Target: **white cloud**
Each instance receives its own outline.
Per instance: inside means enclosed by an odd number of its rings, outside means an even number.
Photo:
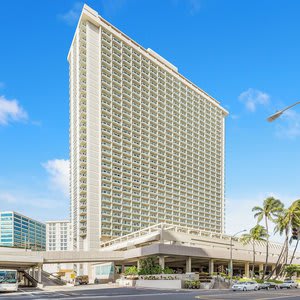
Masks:
[[[16,203],[17,201],[16,197],[10,193],[8,192],[0,192],[0,203],[4,203],[3,202],[11,204],[12,203]]]
[[[41,164],[46,170],[50,176],[50,187],[51,189],[60,191],[65,195],[63,196],[68,196],[69,194],[69,160],[59,159],[53,159],[55,160],[50,160],[45,163]]]
[[[276,136],[277,136],[281,138],[287,138],[292,139],[300,136],[300,113],[297,112],[293,110],[288,110],[281,115],[281,120],[276,122]]]
[[[249,88],[249,89],[243,92],[239,95],[239,100],[243,103],[245,104],[247,110],[251,112],[255,112],[257,108],[257,106],[261,105],[262,106],[267,106],[270,102],[270,96],[266,93],[259,90],[253,89],[254,88]]]
[[[229,115],[231,119],[236,120],[240,118],[240,116],[235,114],[231,114]]]
[[[65,219],[69,214],[69,161],[62,159],[53,159],[42,164],[48,175],[44,181],[43,178],[32,178],[27,182],[15,183],[9,180],[7,181],[0,181],[0,210],[13,210],[33,218],[41,221],[53,219]]]
[[[253,227],[256,223],[253,217],[252,208],[257,205],[261,205],[261,199],[255,199],[257,200],[249,199],[227,199],[226,204],[226,213],[225,217],[226,225],[226,234],[233,234],[240,230],[244,230],[244,229],[248,230]]]
[[[69,201],[62,201],[62,199],[57,198],[46,190],[41,193],[34,189],[29,191],[19,186],[14,190],[8,190],[0,191],[0,198],[1,210],[6,211],[15,211],[40,221],[43,221],[53,219],[65,219],[68,215]]]
[[[59,14],[57,17],[68,25],[71,26],[75,25],[78,21],[80,16],[83,5],[83,3],[81,2],[76,2],[70,10],[63,14]]]
[[[16,99],[9,100],[4,97],[6,96],[0,96],[0,125],[6,125],[11,122],[24,121],[28,119],[28,115],[26,111],[21,107]]]
[[[247,231],[256,225],[257,221],[254,219],[252,209],[255,206],[262,206],[264,199],[271,196],[281,200],[287,208],[293,201],[300,198],[299,195],[281,195],[270,192],[268,193],[262,193],[258,195],[251,197],[247,196],[247,198],[242,196],[238,198],[233,198],[227,199],[226,204],[226,214],[225,218],[226,224],[226,234],[234,234],[240,230],[246,229]],[[277,234],[273,236],[274,224],[270,222],[269,227],[270,232],[271,236],[271,240],[278,242],[282,242],[284,238]],[[260,224],[264,226],[264,222]]]

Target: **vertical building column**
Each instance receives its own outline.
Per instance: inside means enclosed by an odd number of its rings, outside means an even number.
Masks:
[[[231,259],[228,263],[228,274],[229,276],[233,275],[233,262]]]
[[[262,263],[260,264],[259,265],[259,275],[261,275],[264,270],[264,264]]]
[[[38,278],[37,279],[38,283],[42,283],[42,267],[40,264],[38,267]]]
[[[245,276],[249,278],[249,273],[250,275],[249,268],[249,262],[245,262],[244,268],[245,270]]]
[[[275,271],[276,264],[272,264],[271,267],[272,272],[274,272],[273,275],[276,275],[276,269]]]
[[[191,257],[187,257],[189,258],[186,258],[186,273],[190,273],[191,271],[192,260]]]
[[[125,272],[125,265],[123,263],[121,266],[121,273],[124,274]]]
[[[209,274],[212,275],[214,271],[214,259],[210,259],[209,262]]]
[[[139,271],[141,267],[140,264],[140,260],[137,260],[137,268]]]
[[[165,257],[161,255],[159,257],[159,264],[162,269],[166,268],[165,267]]]

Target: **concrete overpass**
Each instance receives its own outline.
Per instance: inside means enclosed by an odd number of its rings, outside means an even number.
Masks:
[[[232,246],[232,254],[234,265],[238,265],[244,267],[245,273],[249,273],[249,264],[251,264],[253,257],[252,245],[243,245],[238,238],[233,238],[227,235],[219,234],[197,230],[166,224],[159,224],[119,238],[100,244],[99,250],[83,251],[45,251],[38,252],[26,250],[0,248],[0,267],[26,269],[44,264],[63,263],[96,263],[113,262],[120,265],[138,264],[139,259],[154,255],[159,257],[159,263],[163,266],[167,265],[172,266],[177,262],[181,261],[186,271],[191,271],[191,269],[201,265],[207,267],[211,273],[215,269],[214,266],[219,264],[228,265],[230,258],[231,244]],[[269,248],[269,267],[272,268],[278,260],[282,245],[280,244],[271,242]],[[265,243],[256,243],[256,264],[260,271],[265,260]],[[300,263],[300,254],[296,253],[293,263]]]
[[[35,252],[27,251],[23,249],[0,247],[0,268],[8,268],[22,270],[29,269],[29,268],[38,266],[43,264],[44,263],[44,259]]]

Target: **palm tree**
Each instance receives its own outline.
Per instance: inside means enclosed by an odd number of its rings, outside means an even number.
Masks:
[[[255,259],[255,253],[256,255],[255,247],[255,243],[259,241],[263,241],[265,242],[268,237],[268,235],[266,229],[262,226],[258,224],[252,228],[248,233],[242,235],[240,241],[245,245],[252,243],[253,253],[252,273],[252,277],[254,277]]]
[[[269,251],[269,226],[268,221],[274,221],[275,219],[278,215],[283,209],[283,205],[281,201],[273,197],[269,197],[264,200],[263,205],[262,207],[257,206],[253,207],[252,211],[255,212],[254,217],[257,218],[257,223],[259,224],[264,218],[265,224],[265,228],[267,233],[266,246],[266,258],[263,275],[262,274],[262,278],[263,280],[266,273],[268,261]]]
[[[285,234],[285,240],[274,270],[277,269],[281,264],[280,270],[276,276],[280,275],[283,271],[286,264],[288,263],[289,245],[292,241],[292,239],[290,236],[290,232],[292,228],[296,227],[296,228],[300,227],[300,200],[295,200],[288,209],[284,209],[277,217],[275,221],[276,225],[274,230],[275,234],[277,231],[281,235]],[[298,241],[290,262],[291,263],[294,257],[298,243]],[[269,279],[273,275],[273,271],[269,276]]]
[[[293,252],[290,262],[291,265],[293,261],[293,260],[295,256],[296,251],[298,247],[299,242],[299,238],[298,238]],[[289,241],[292,242],[292,240]]]
[[[275,267],[272,272],[268,275],[268,279],[271,278],[276,269],[282,270],[284,265],[286,261],[285,257],[287,252],[289,236],[290,223],[288,219],[288,209],[284,209],[278,216],[275,221],[276,225],[274,229],[274,233],[278,233],[277,232],[281,235],[285,234],[285,239],[279,256],[275,265]],[[278,276],[280,272],[276,272],[277,274],[276,278]]]

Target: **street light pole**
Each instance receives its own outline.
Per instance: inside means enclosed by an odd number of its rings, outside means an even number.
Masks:
[[[25,234],[25,251],[27,251],[27,234]]]
[[[233,247],[232,241],[233,243],[233,238],[237,235],[243,232],[248,231],[244,229],[245,230],[242,230],[236,233],[232,236],[230,238],[230,283],[232,283],[233,271],[233,250],[232,245]]]
[[[295,103],[279,111],[278,111],[274,114],[267,118],[268,123],[269,122],[272,122],[278,118],[287,110],[299,104],[300,104],[300,101],[299,101]]]

